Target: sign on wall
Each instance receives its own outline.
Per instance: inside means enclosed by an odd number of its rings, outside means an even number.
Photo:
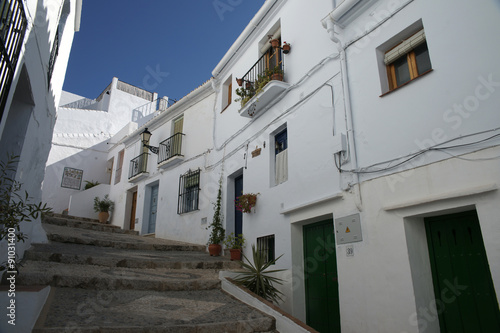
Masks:
[[[67,167],[64,168],[64,169],[61,187],[73,189],[78,190],[80,190],[83,176],[83,170],[76,169]]]

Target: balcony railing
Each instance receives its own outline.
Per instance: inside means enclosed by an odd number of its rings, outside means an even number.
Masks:
[[[181,133],[177,133],[162,142],[159,145],[158,164],[162,163],[176,156],[182,156],[182,139],[185,134]]]
[[[147,173],[147,162],[149,154],[147,153],[142,153],[142,154],[138,156],[131,160],[130,164],[129,173],[129,179],[131,179],[143,173]]]
[[[0,84],[0,119],[1,119],[12,81],[27,27],[27,21],[23,6],[22,0],[12,0],[10,1],[0,1]]]
[[[245,89],[250,89],[251,86],[255,90],[259,88],[257,86],[264,76],[265,79],[273,72],[278,72],[284,74],[284,61],[283,53],[281,49],[277,49],[274,57],[274,61],[270,61],[267,53],[261,56],[261,57],[248,71],[242,78],[244,83],[243,85]],[[278,60],[278,63],[276,63],[275,56]]]

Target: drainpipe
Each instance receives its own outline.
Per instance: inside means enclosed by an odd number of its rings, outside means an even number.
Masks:
[[[331,40],[337,45],[340,54],[341,74],[344,98],[346,127],[348,142],[348,154],[346,158],[351,158],[351,169],[356,170],[358,166],[357,160],[355,139],[354,132],[352,111],[347,66],[345,49],[340,40],[336,35],[335,30],[335,19],[337,19],[343,15],[360,0],[346,0],[340,5],[324,19],[322,21],[322,25],[327,31]],[[357,208],[361,211],[361,195],[359,181],[359,175],[354,172],[354,180],[358,188],[358,199],[356,203]],[[344,190],[349,190],[353,185],[349,183],[341,186]]]

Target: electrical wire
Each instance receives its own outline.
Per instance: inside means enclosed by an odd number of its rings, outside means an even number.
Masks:
[[[497,159],[497,157],[485,159],[470,159],[462,158],[453,154],[446,152],[446,150],[451,149],[467,147],[479,144],[500,137],[500,134],[496,134],[480,140],[473,142],[442,147],[438,147],[444,144],[458,140],[499,130],[499,127],[494,129],[488,130],[466,135],[457,137],[435,145],[433,146],[408,155],[387,161],[378,163],[367,167],[361,168],[358,170],[346,170],[337,165],[337,161],[335,160],[336,168],[341,172],[348,172],[358,174],[368,174],[382,172],[391,170],[405,164],[421,155],[431,151],[437,151],[445,153],[451,156],[465,160],[476,161]],[[383,164],[389,164],[402,158],[406,158],[405,160],[401,161],[394,165],[376,169],[377,170],[367,170]]]

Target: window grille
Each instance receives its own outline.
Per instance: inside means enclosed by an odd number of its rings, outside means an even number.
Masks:
[[[200,179],[200,169],[193,171],[189,170],[188,172],[180,176],[179,185],[178,213],[181,214],[193,211],[198,210],[199,199],[199,195],[200,187],[199,189]]]
[[[266,263],[274,260],[275,258],[275,236],[273,235],[270,235],[258,238],[257,239],[257,247],[258,253],[264,257]]]

